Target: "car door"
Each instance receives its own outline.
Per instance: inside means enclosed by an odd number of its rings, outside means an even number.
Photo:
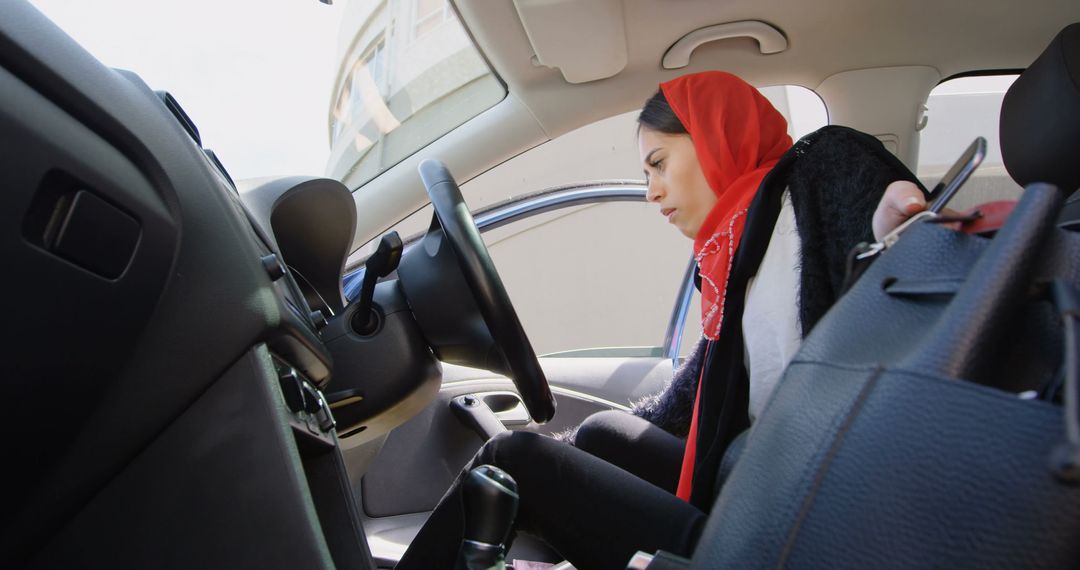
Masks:
[[[439,397],[421,413],[377,442],[346,436],[342,440],[374,556],[383,564],[392,566],[462,467],[483,443],[483,438],[459,422],[449,410],[450,399],[471,393],[486,401],[507,428],[555,435],[575,426],[592,413],[613,409],[629,410],[634,402],[663,388],[685,343],[681,337],[693,289],[689,264],[689,243],[663,224],[653,221],[655,210],[645,203],[645,188],[638,182],[600,182],[560,187],[503,202],[476,212],[475,218],[544,369],[557,401],[556,418],[542,426],[531,421],[510,380],[487,371],[445,364]],[[517,542],[518,556],[542,560],[547,555],[527,540]],[[346,276],[346,295],[358,290],[360,272]]]

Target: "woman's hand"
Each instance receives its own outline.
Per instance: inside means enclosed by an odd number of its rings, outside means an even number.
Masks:
[[[923,193],[914,183],[907,181],[895,181],[888,186],[873,216],[872,226],[875,239],[879,240],[896,228],[913,215],[926,209],[927,205]]]

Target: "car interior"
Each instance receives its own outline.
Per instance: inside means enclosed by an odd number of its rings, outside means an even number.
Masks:
[[[0,142],[3,146],[0,246],[10,268],[2,370],[9,388],[0,563],[2,567],[392,568],[451,483],[488,437],[506,429],[557,435],[598,411],[622,409],[662,389],[678,362],[693,280],[686,254],[650,270],[672,275],[673,295],[649,308],[671,318],[661,350],[539,355],[511,300],[526,297],[499,276],[500,252],[483,244],[515,221],[600,202],[635,203],[645,200],[641,181],[559,187],[539,193],[499,174],[503,165],[540,156],[549,142],[640,108],[661,82],[692,72],[722,69],[758,87],[798,85],[821,97],[830,125],[846,125],[876,137],[915,172],[928,97],[934,88],[956,77],[1016,74],[1026,70],[1069,23],[1080,22],[1080,2],[1056,0],[1020,5],[1010,1],[866,3],[853,0],[795,3],[772,0],[454,0],[448,4],[506,93],[499,101],[371,176],[316,174],[234,180],[175,97],[130,72],[106,67],[29,2],[11,0],[0,6]],[[1046,172],[1027,154],[1071,170],[1080,129],[1080,30],[1059,40],[1060,65],[1038,72],[1057,81],[1058,93],[1011,90],[1000,113],[1004,166],[972,180],[975,198],[1016,196],[1023,181]],[[506,557],[558,564],[564,558],[541,541],[522,534]],[[707,532],[692,566],[714,568],[726,555],[711,551]],[[483,183],[515,199],[472,204]],[[1061,214],[1064,225],[1080,218],[1080,200],[1069,200]],[[570,290],[590,288],[586,279],[568,282]]]

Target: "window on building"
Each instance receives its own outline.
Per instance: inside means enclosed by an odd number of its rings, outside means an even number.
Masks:
[[[377,44],[367,51],[365,55],[357,60],[350,73],[351,87],[351,100],[350,105],[353,122],[360,123],[364,120],[365,99],[373,96],[386,97],[385,56],[385,42],[380,40]]]
[[[385,98],[388,93],[388,83],[386,75],[386,49],[385,40],[380,39],[359,58],[355,62],[344,81],[333,111],[334,123],[332,136],[335,141],[340,137],[347,125],[361,125],[366,121],[365,100],[374,97]]]
[[[333,121],[332,140],[336,141],[340,136],[345,127],[351,120],[351,116],[350,102],[352,98],[352,74],[350,73],[346,78],[333,107],[332,114]]]
[[[387,91],[387,82],[385,66],[385,55],[386,49],[384,40],[380,40],[364,59],[363,63],[371,77],[373,81],[378,87],[381,94],[385,95]]]
[[[414,12],[415,16],[413,28],[413,37],[418,38],[435,29],[444,22],[453,17],[453,11],[449,4],[448,0],[414,0]]]

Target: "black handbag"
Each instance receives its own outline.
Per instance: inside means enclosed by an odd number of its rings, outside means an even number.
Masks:
[[[1053,227],[1062,198],[1053,186],[1032,185],[994,239],[963,234],[929,223],[916,224],[864,274],[810,333],[749,435],[745,449],[717,499],[690,566],[700,568],[1080,568],[1080,475],[1077,471],[1080,429],[1077,419],[1078,340],[1074,330],[1080,309],[1074,290],[1080,283],[1080,236]]]

